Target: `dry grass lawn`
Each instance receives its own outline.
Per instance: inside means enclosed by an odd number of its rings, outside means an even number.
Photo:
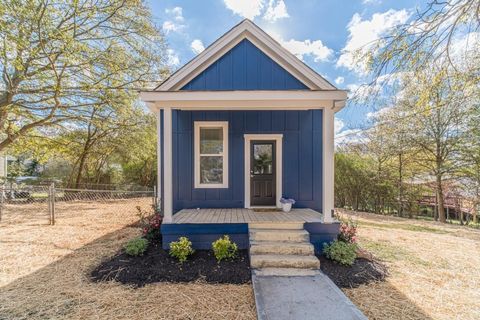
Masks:
[[[458,319],[469,320],[480,319],[480,230],[463,227],[423,221],[381,216],[372,214],[362,213],[354,214],[343,210],[343,215],[351,217],[359,222],[359,243],[385,262],[389,269],[390,275],[385,282],[366,285],[356,289],[345,290],[346,295],[371,319]]]
[[[46,204],[10,207],[3,214],[0,229],[0,319],[255,319],[255,306],[251,285],[212,285],[203,283],[183,284],[160,283],[136,289],[115,283],[91,283],[88,273],[102,260],[117,252],[125,242],[138,234],[139,229],[129,226],[137,220],[135,206],[140,205],[146,209],[150,204],[149,199],[132,199],[103,203],[81,202],[58,204],[56,226],[49,226]],[[463,227],[374,215],[343,212],[344,216],[351,216],[359,222],[359,237],[361,245],[371,251],[389,267],[390,275],[385,282],[371,284],[344,291],[370,319],[480,319],[480,231]]]
[[[58,203],[56,225],[48,226],[48,217],[44,204],[10,207],[3,215],[0,227],[0,319],[255,319],[255,309],[253,293],[250,285],[211,285],[203,283],[185,284],[172,284],[162,283],[135,289],[115,283],[93,283],[89,281],[89,273],[99,262],[115,253],[125,242],[139,233],[139,229],[128,226],[137,220],[135,206],[140,205],[146,209],[150,204],[149,199],[130,199],[106,203],[78,202],[67,204]]]

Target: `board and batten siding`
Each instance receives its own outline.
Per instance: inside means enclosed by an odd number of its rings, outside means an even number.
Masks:
[[[181,90],[191,90],[195,91],[202,90],[216,91],[225,90],[309,90],[306,86],[269,57],[248,40],[244,39],[226,53],[184,86]]]
[[[288,111],[190,111],[174,110],[172,116],[173,126],[173,207],[175,212],[184,208],[244,208],[244,134],[283,134],[283,195],[293,198],[297,201],[295,207],[307,207],[322,212],[322,110]],[[216,189],[194,188],[194,121],[229,121],[229,187]]]

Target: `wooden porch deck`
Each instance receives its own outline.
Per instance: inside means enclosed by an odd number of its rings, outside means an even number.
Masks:
[[[292,211],[288,213],[281,211],[271,211],[265,212],[264,209],[259,210],[239,208],[223,208],[221,209],[184,209],[173,215],[173,224],[180,224],[217,223],[221,224],[236,223],[265,222],[322,222],[322,214],[311,209],[292,209]]]

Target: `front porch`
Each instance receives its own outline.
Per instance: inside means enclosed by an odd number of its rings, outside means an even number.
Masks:
[[[162,224],[161,230],[164,249],[168,249],[170,242],[177,241],[179,237],[187,236],[195,249],[211,249],[212,242],[227,234],[238,245],[239,249],[249,249],[249,231],[253,228],[269,228],[290,229],[291,227],[303,229],[309,234],[309,239],[317,252],[321,252],[324,243],[332,242],[337,236],[340,225],[336,222],[324,223],[323,216],[320,212],[307,208],[296,208],[288,213],[283,212],[274,208],[268,209],[222,208],[216,209],[184,209],[173,215],[172,222]]]
[[[302,208],[294,209],[290,212],[286,213],[280,210],[272,209],[256,209],[234,208],[225,208],[221,209],[183,209],[174,215],[172,223],[177,224],[220,224],[241,223],[264,222],[314,222],[321,223],[323,218],[322,214],[314,210],[306,208]]]

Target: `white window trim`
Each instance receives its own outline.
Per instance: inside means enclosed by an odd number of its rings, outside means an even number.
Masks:
[[[250,173],[251,169],[250,158],[251,153],[250,148],[250,144],[252,140],[271,140],[276,141],[276,207],[281,208],[280,200],[282,196],[282,186],[283,176],[282,178],[283,168],[282,158],[283,152],[283,134],[244,134],[244,153],[245,175],[245,191],[244,204],[245,208],[251,208],[253,207],[258,208],[263,206],[251,206],[250,201]]]
[[[228,180],[229,175],[228,168],[229,160],[228,156],[229,152],[228,145],[229,136],[228,131],[228,121],[195,121],[194,124],[194,188],[228,188],[229,185]],[[204,184],[200,183],[200,128],[204,128],[206,127],[221,127],[223,131],[223,150],[222,154],[223,158],[223,183],[219,184]]]

